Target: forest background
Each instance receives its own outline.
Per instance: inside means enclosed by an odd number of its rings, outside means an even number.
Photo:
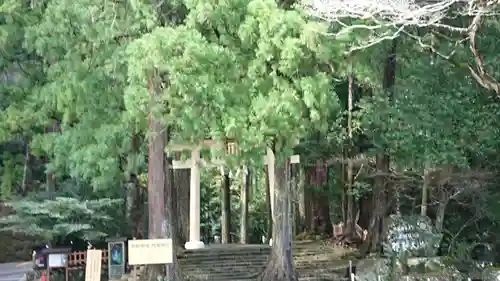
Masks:
[[[458,13],[460,7],[450,10],[440,19],[444,24],[412,22],[403,23],[381,16],[390,25],[351,16],[344,23],[327,13],[313,18],[308,9],[287,1],[253,0],[189,0],[151,3],[147,1],[56,0],[2,1],[0,7],[0,152],[0,195],[3,205],[5,237],[16,240],[21,232],[34,240],[61,240],[70,235],[92,239],[109,235],[138,237],[166,235],[153,224],[163,221],[165,214],[146,215],[148,194],[165,194],[166,216],[178,244],[188,239],[189,170],[167,171],[169,160],[185,158],[185,154],[164,153],[169,142],[196,143],[205,138],[237,141],[238,154],[225,156],[225,150],[204,150],[204,158],[223,157],[228,162],[222,174],[219,168],[202,169],[202,232],[205,240],[221,234],[224,240],[259,242],[262,236],[270,236],[271,218],[263,157],[270,146],[278,158],[276,199],[277,214],[284,213],[290,201],[295,231],[330,236],[332,223],[345,222],[347,236],[355,235],[355,223],[368,230],[368,238],[361,250],[365,252],[376,251],[380,243],[380,227],[389,213],[419,214],[429,216],[438,230],[446,234],[446,253],[458,254],[475,242],[494,243],[500,217],[499,193],[496,181],[500,164],[499,145],[498,55],[499,19],[493,12],[497,6],[473,1],[476,13]],[[290,167],[286,157],[299,153],[302,163],[292,166],[291,179],[287,177]],[[26,247],[7,257],[16,259],[25,254]]]

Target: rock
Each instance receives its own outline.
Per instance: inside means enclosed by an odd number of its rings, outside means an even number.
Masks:
[[[500,269],[498,268],[491,268],[484,270],[482,278],[485,281],[496,281],[500,280]]]
[[[438,233],[433,226],[429,218],[420,216],[409,216],[391,215],[390,218],[387,235],[383,244],[384,253],[391,257],[397,257],[405,259],[412,257],[427,257],[437,255],[439,244],[442,238],[442,234]]]
[[[356,276],[358,281],[382,281],[389,280],[390,274],[392,271],[390,265],[390,259],[365,259],[358,264],[357,269],[357,274]]]

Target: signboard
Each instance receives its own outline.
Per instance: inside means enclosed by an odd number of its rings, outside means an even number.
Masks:
[[[108,271],[109,279],[120,279],[125,272],[125,251],[126,253],[125,245],[123,241],[114,241],[112,242],[108,242],[108,257],[109,261],[108,262]]]
[[[172,239],[146,239],[142,240],[128,240],[128,261],[129,265],[137,265],[160,264],[169,264],[173,262],[173,258]]]
[[[51,253],[49,254],[48,255],[48,267],[51,268],[57,268],[66,267],[68,263],[68,255],[65,253]]]
[[[102,250],[87,250],[86,259],[85,281],[99,281],[101,280],[102,258]]]

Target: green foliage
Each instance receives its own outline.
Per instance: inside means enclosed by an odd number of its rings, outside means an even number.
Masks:
[[[166,123],[181,129],[177,133],[177,138],[186,141],[195,141],[208,135],[215,138],[228,137],[237,139],[244,155],[262,152],[262,148],[274,141],[278,142],[285,156],[311,128],[326,130],[328,116],[339,107],[332,87],[332,83],[327,66],[336,49],[333,41],[316,32],[318,28],[326,30],[321,24],[307,21],[303,15],[295,11],[283,11],[272,1],[241,1],[214,5],[203,2],[187,2],[188,13],[185,25],[173,27],[160,27],[134,42],[128,47],[129,67],[129,88],[126,95],[127,109],[137,116],[145,116],[149,109],[149,97],[146,80],[157,70],[167,86],[163,91],[162,102],[158,110]]]
[[[425,169],[449,167],[495,171],[499,168],[499,103],[475,84],[464,64],[473,60],[468,48],[457,46],[453,63],[427,54],[408,37],[398,38],[396,85],[391,100],[382,87],[384,67],[390,41],[345,56],[346,49],[386,30],[362,32],[312,19],[300,10],[283,9],[273,0],[237,0],[233,1],[193,0],[177,1],[157,6],[147,1],[49,0],[28,2],[9,0],[0,4],[0,185],[0,199],[16,198],[11,204],[17,214],[2,220],[4,227],[52,237],[76,232],[82,235],[96,235],[127,232],[109,220],[118,221],[125,213],[122,201],[132,175],[147,175],[147,125],[149,113],[171,127],[173,142],[196,142],[206,137],[217,139],[233,138],[238,142],[242,154],[228,158],[228,168],[240,167],[244,162],[256,170],[261,168],[265,147],[275,144],[280,161],[294,152],[301,154],[302,165],[309,166],[319,159],[344,158],[345,149],[352,149],[354,156],[372,156],[386,147],[391,156],[391,168],[412,173],[409,177],[418,178]],[[216,228],[219,218],[219,183],[213,170],[204,173],[202,196],[204,229]],[[487,21],[478,39],[488,70],[497,78],[498,20]],[[255,241],[265,228],[264,176],[259,174],[260,181],[252,194],[250,214]],[[485,230],[499,221],[496,185],[487,187],[488,201],[480,223]],[[17,199],[26,166],[26,191],[39,193],[49,186],[45,174],[56,175],[55,198],[30,198]],[[344,187],[342,166],[330,166],[328,187],[332,200],[342,201]],[[462,217],[474,216],[475,201],[468,195],[460,198],[470,203],[466,211],[459,211],[452,204],[447,211],[454,216],[444,225],[451,231],[458,231],[455,226],[464,224]],[[373,167],[366,165],[356,179],[354,191],[359,197],[369,194],[373,181]],[[353,125],[354,137],[350,139],[347,132],[348,77],[353,75],[355,82]],[[422,39],[444,53],[456,47],[450,39],[428,34]],[[406,195],[413,196],[420,188],[420,183],[404,182]],[[234,200],[233,222],[237,223],[239,203]],[[158,100],[150,101],[151,87],[159,93]],[[341,37],[333,38],[327,32],[345,30]],[[25,144],[29,144],[30,161],[25,163]],[[233,191],[234,199],[239,196],[236,182]],[[477,230],[469,228],[465,237]]]
[[[48,199],[42,200],[32,200],[23,199],[6,204],[13,209],[15,214],[4,217],[0,219],[0,223],[3,230],[11,230],[45,238],[48,240],[69,235],[77,235],[83,238],[90,239],[100,238],[108,234],[103,231],[105,226],[115,219],[108,215],[110,209],[116,208],[116,205],[120,204],[120,200],[114,199],[107,199],[89,200],[81,201],[75,198],[61,197],[57,197],[52,200]]]

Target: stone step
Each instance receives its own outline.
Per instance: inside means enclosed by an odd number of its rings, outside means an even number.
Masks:
[[[263,255],[259,256],[250,256],[252,257],[238,256],[221,258],[213,257],[211,258],[207,256],[208,257],[200,257],[192,258],[178,259],[178,262],[182,264],[185,263],[219,263],[223,264],[237,262],[260,262],[269,260],[270,256],[268,255]]]
[[[218,246],[210,246],[206,248],[197,250],[186,250],[178,254],[179,259],[185,258],[206,257],[206,256],[217,257],[240,256],[250,256],[255,255],[270,254],[271,250],[269,246],[251,245],[223,245],[227,247],[223,247],[216,245]]]
[[[216,256],[204,256],[188,257],[178,258],[178,261],[181,263],[185,262],[196,263],[210,262],[210,261],[214,262],[218,262],[225,263],[223,262],[244,261],[258,261],[265,260],[269,259],[270,255],[266,254],[263,254],[259,255],[238,255]]]
[[[192,250],[185,250],[178,254],[178,260],[181,268],[186,279],[194,281],[256,281],[258,276],[262,273],[268,263],[271,252],[271,248],[266,245],[245,245],[228,244],[224,245],[208,245],[206,249]],[[348,266],[348,261],[334,261],[338,256],[333,248],[322,245],[314,245],[303,243],[293,246],[294,265],[296,270],[299,281],[324,280],[334,280],[338,281],[340,277],[343,277],[343,267]]]

